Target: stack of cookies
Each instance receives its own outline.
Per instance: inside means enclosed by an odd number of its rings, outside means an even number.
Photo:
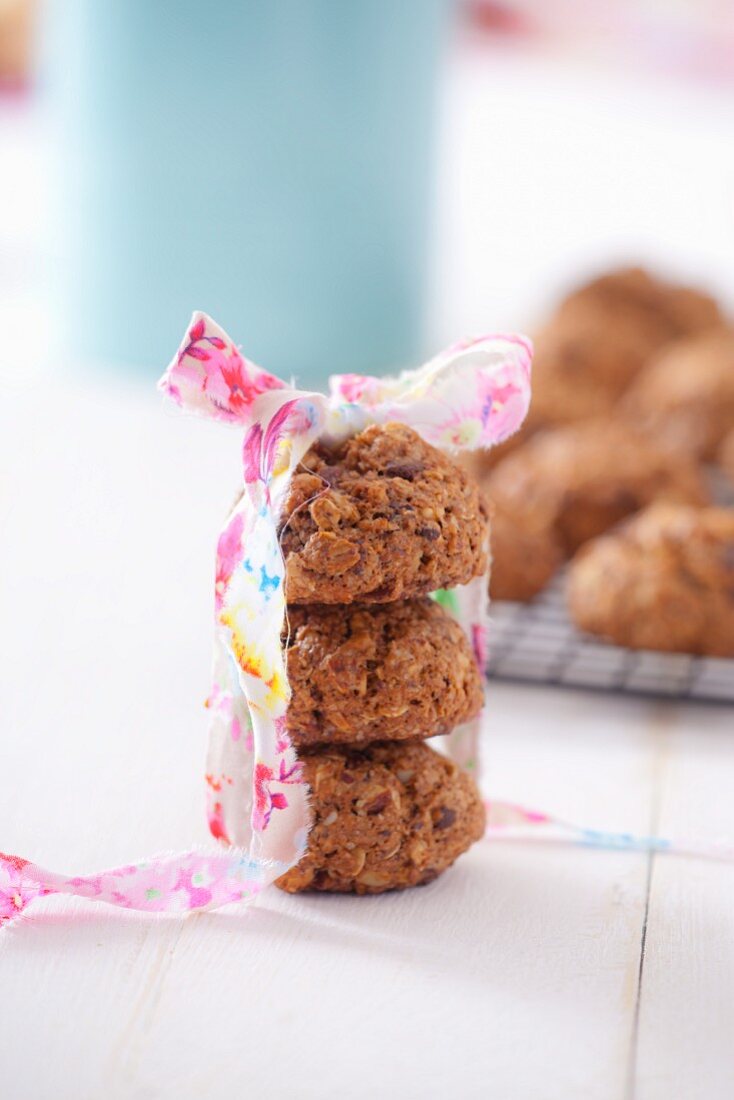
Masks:
[[[445,733],[480,713],[484,686],[468,640],[460,626],[428,594],[436,590],[463,584],[487,569],[488,514],[475,484],[457,466],[406,426],[373,426],[332,449],[319,443],[306,455],[294,475],[279,532],[286,566],[287,625],[284,640],[291,697],[287,723],[310,789],[313,824],[304,858],[277,882],[287,892],[311,890],[368,894],[430,882],[484,832],[484,807],[474,780],[425,743],[427,738]]]

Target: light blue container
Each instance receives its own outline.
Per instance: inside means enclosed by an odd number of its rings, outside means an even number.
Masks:
[[[62,0],[55,12],[57,54],[48,87],[56,97],[64,138],[65,314],[76,318],[74,355],[104,362],[139,364],[155,373],[168,361],[194,307],[210,312],[255,360],[275,372],[315,384],[332,371],[378,371],[415,362],[421,354],[438,67],[450,9],[449,0]]]

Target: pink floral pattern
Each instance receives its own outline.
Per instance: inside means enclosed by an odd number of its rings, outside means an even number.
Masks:
[[[230,849],[162,856],[87,876],[68,877],[45,870],[29,862],[0,854],[0,924],[14,918],[36,898],[54,894],[70,894],[140,911],[182,913],[194,909],[215,908],[229,903],[252,899],[262,888],[262,868],[241,851]]]
[[[221,609],[223,597],[235,568],[243,557],[242,541],[244,526],[243,516],[239,513],[235,513],[223,530],[218,540],[216,560],[215,603],[217,611]]]
[[[230,422],[241,422],[259,395],[270,390],[285,388],[285,384],[244,358],[238,349],[218,326],[202,313],[195,313],[175,361],[161,380],[160,388],[179,405],[195,412]]]
[[[267,829],[273,810],[284,810],[288,808],[288,800],[285,793],[274,789],[276,785],[295,784],[302,784],[300,766],[297,761],[289,765],[281,758],[276,776],[272,768],[261,762],[256,763],[253,781],[255,796],[255,811],[252,818],[253,828],[257,830]],[[289,742],[281,743],[281,753],[289,747]]]
[[[410,423],[431,443],[453,450],[489,447],[501,442],[515,431],[526,415],[529,402],[532,347],[525,338],[513,335],[491,335],[458,342],[417,371],[405,372],[396,378],[381,379],[350,374],[333,377],[330,381],[331,400],[359,404],[372,422],[398,420]]]

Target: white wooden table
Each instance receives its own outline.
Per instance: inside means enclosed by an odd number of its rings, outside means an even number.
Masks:
[[[47,899],[0,935],[2,1096],[12,1100],[261,1096],[388,1098],[498,1097],[502,1100],[728,1100],[734,1092],[734,866],[683,859],[495,841],[481,843],[452,870],[426,889],[375,898],[288,897],[272,889],[255,907],[174,919],[153,919],[69,899]],[[118,383],[12,392],[3,408],[0,577],[2,602],[0,847],[69,872],[92,870],[160,850],[206,841],[202,787],[214,537],[238,474],[238,435],[163,408],[152,388]],[[487,791],[603,828],[734,838],[734,731],[731,711],[496,685],[491,686],[485,745]]]

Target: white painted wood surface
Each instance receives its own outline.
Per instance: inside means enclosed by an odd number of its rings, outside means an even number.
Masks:
[[[728,1100],[734,1091],[734,866],[681,859],[516,843],[484,842],[429,888],[381,898],[293,898],[269,891],[255,907],[178,919],[151,919],[67,899],[48,899],[0,936],[2,1095],[10,1100],[259,1096],[328,1097],[500,1097],[504,1100]],[[150,387],[115,383],[18,392],[3,406],[0,580],[2,601],[0,845],[50,866],[82,871],[206,839],[202,792],[213,538],[238,472],[238,435],[164,410]],[[492,685],[486,732],[487,790],[600,828],[734,837],[732,711]]]

